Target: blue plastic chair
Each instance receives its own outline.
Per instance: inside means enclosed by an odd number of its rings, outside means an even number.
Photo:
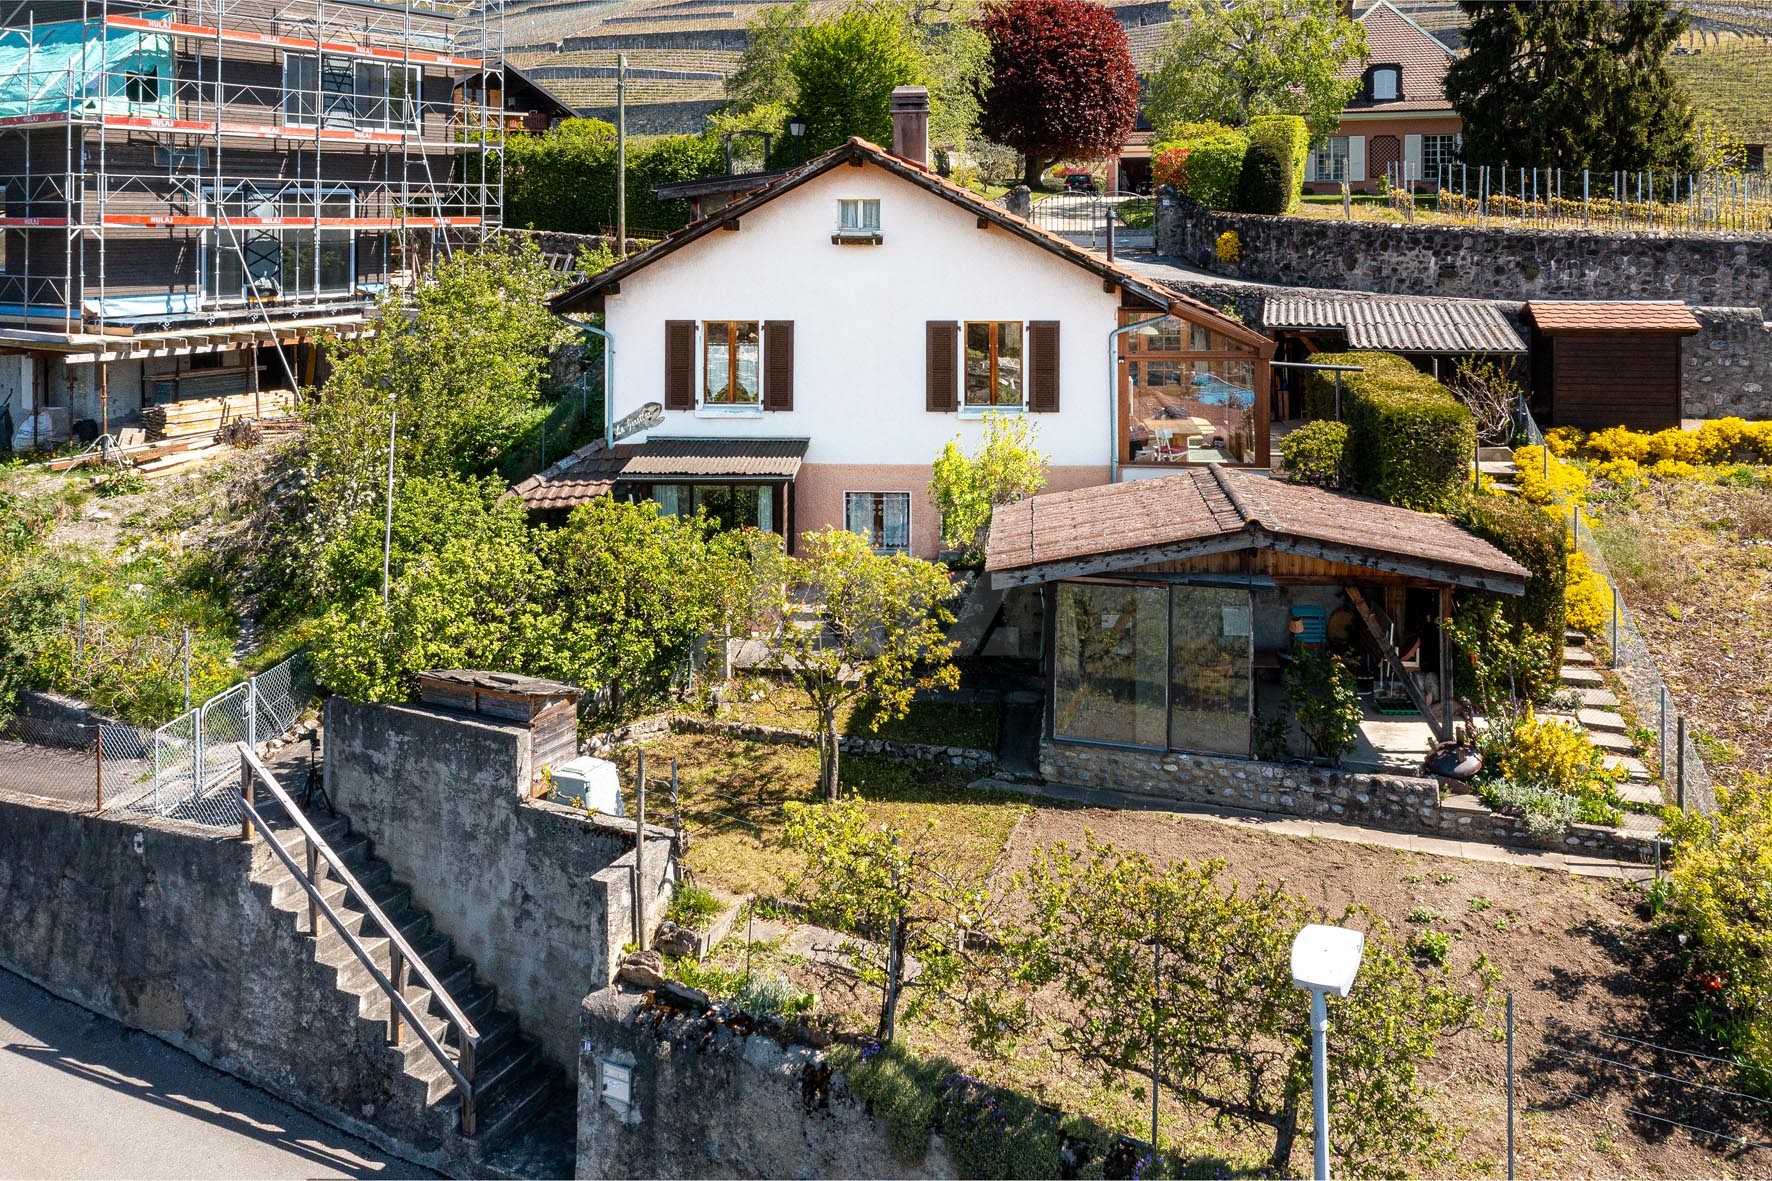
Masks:
[[[1327,630],[1327,612],[1324,607],[1313,605],[1295,605],[1290,608],[1290,619],[1302,621],[1302,630],[1294,634],[1296,639],[1307,644],[1322,644],[1326,642]]]

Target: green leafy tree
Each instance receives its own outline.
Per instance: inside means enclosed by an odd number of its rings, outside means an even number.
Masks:
[[[653,502],[630,504],[602,496],[575,509],[564,526],[545,539],[546,565],[558,580],[559,598],[552,619],[551,649],[543,662],[552,674],[594,689],[607,688],[609,712],[618,717],[662,692],[674,672],[681,669],[695,642],[716,624],[717,605],[705,592],[708,525],[703,519],[662,516]]]
[[[1229,5],[1218,0],[1175,0],[1175,16],[1152,69],[1146,94],[1146,110],[1153,125],[1161,129],[1184,122],[1215,121],[1241,127],[1258,115],[1293,114],[1305,117],[1315,143],[1334,133],[1343,110],[1358,88],[1358,81],[1340,76],[1348,62],[1366,60],[1365,28],[1345,14],[1341,0],[1247,0]]]
[[[791,890],[815,921],[858,937],[842,947],[864,980],[882,990],[877,1036],[883,1043],[894,1040],[901,1003],[913,1015],[930,996],[959,996],[984,978],[987,955],[977,949],[993,927],[994,900],[987,886],[987,869],[957,853],[952,842],[942,839],[934,820],[914,832],[899,824],[877,822],[855,796],[818,804],[786,803],[783,843],[805,859]],[[908,966],[914,960],[921,968],[908,995]]]
[[[555,583],[538,555],[520,503],[498,495],[496,485],[444,477],[417,477],[396,496],[397,545],[387,605],[380,594],[381,511],[374,507],[361,514],[327,553],[336,591],[312,631],[310,651],[320,682],[334,691],[359,700],[400,701],[409,699],[418,674],[428,669],[460,667],[533,670],[552,631],[550,617]]]
[[[1510,746],[1517,727],[1529,716],[1535,690],[1543,684],[1546,668],[1552,668],[1553,646],[1550,638],[1527,624],[1510,620],[1494,596],[1470,600],[1446,625],[1456,649],[1465,654],[1475,703],[1484,721],[1482,744],[1491,757]]]
[[[721,642],[721,680],[730,679],[730,640],[748,635],[773,631],[780,622],[784,589],[793,577],[793,564],[786,552],[781,534],[749,528],[716,533],[709,541],[702,571],[705,601],[712,607],[717,641]]]
[[[361,510],[384,499],[390,416],[397,412],[396,476],[489,474],[524,429],[539,402],[542,377],[551,352],[567,338],[566,327],[545,305],[555,281],[532,242],[509,248],[459,253],[439,264],[428,281],[410,293],[391,293],[382,300],[376,333],[335,344],[328,352],[334,369],[310,412],[305,441],[315,472],[313,524],[321,538],[330,539]]]
[[[802,151],[811,156],[834,148],[853,135],[890,145],[892,132],[890,96],[894,87],[925,83],[928,77],[927,60],[905,9],[888,3],[865,3],[844,9],[839,15],[807,26],[795,38],[787,57],[787,68],[794,81],[796,103],[807,124]]]
[[[985,437],[975,454],[966,455],[957,438],[949,442],[934,462],[930,494],[941,517],[943,546],[965,552],[969,558],[980,558],[994,508],[1034,495],[1045,486],[1048,456],[1033,446],[1037,429],[1023,417],[988,413],[985,419]]]
[[[772,105],[788,108],[797,97],[796,82],[788,63],[798,37],[809,22],[810,5],[806,0],[795,0],[794,3],[771,5],[762,9],[746,26],[747,44],[737,68],[726,78],[725,89],[732,110],[741,112]]]
[[[950,662],[954,645],[944,637],[954,590],[945,567],[903,555],[875,554],[861,535],[836,528],[804,533],[790,593],[798,612],[777,634],[773,647],[774,663],[801,691],[818,719],[821,788],[829,801],[837,798],[839,771],[838,716],[845,705],[860,705],[880,724],[903,716],[918,688],[952,687],[958,674]],[[790,615],[784,602],[781,616]]]
[[[1688,95],[1668,64],[1667,52],[1687,26],[1686,14],[1670,0],[1561,0],[1553,4],[1506,4],[1460,0],[1467,22],[1463,52],[1447,70],[1445,94],[1463,120],[1463,156],[1472,162],[1605,171],[1693,167],[1696,156],[1694,113]]]
[[[1339,765],[1340,757],[1355,746],[1363,714],[1352,673],[1347,669],[1339,655],[1322,651],[1301,643],[1294,643],[1284,678],[1284,687],[1288,705],[1314,755]]]
[[[1449,1156],[1447,1135],[1430,1110],[1418,1067],[1448,1037],[1492,1022],[1495,972],[1480,956],[1461,987],[1444,967],[1419,967],[1379,920],[1354,908],[1330,918],[1298,896],[1268,885],[1245,889],[1222,880],[1225,862],[1158,864],[1091,839],[1084,851],[1061,845],[1040,850],[1017,887],[1026,891],[1032,917],[1008,938],[1025,987],[1056,986],[1078,1012],[1055,1031],[1056,1046],[1097,1066],[1110,1084],[1127,1074],[1149,1076],[1154,1046],[1163,1088],[1233,1127],[1264,1130],[1273,1136],[1269,1167],[1282,1176],[1294,1176],[1293,1146],[1309,1127],[1311,1057],[1307,1000],[1289,978],[1289,945],[1304,924],[1329,921],[1362,925],[1368,933],[1360,973],[1348,998],[1329,1001],[1335,1044],[1330,1090],[1337,1169],[1361,1176],[1403,1176],[1426,1171]]]

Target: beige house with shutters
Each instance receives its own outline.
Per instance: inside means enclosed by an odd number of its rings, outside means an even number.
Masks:
[[[1304,182],[1308,192],[1333,192],[1344,182],[1355,192],[1375,191],[1383,179],[1397,186],[1436,183],[1456,164],[1463,124],[1445,97],[1445,74],[1455,56],[1445,45],[1386,0],[1379,0],[1357,17],[1366,32],[1367,59],[1346,63],[1341,77],[1358,82],[1358,91],[1343,112],[1336,132],[1310,153]]]
[[[1257,424],[1255,389],[1264,389],[1271,341],[1242,324],[1060,239],[929,170],[916,91],[902,93],[895,151],[852,139],[556,298],[555,310],[580,322],[600,311],[610,345],[608,435],[516,488],[533,511],[558,513],[599,494],[656,501],[667,513],[706,512],[728,527],[754,526],[783,533],[791,544],[804,531],[835,525],[863,532],[880,550],[935,557],[940,527],[928,494],[932,460],[951,439],[974,447],[992,414],[1028,416],[1050,461],[1049,488],[1076,488],[1204,462],[1266,462],[1265,414]]]

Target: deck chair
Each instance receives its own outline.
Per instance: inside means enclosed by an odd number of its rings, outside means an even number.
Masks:
[[[1303,624],[1300,628],[1292,629],[1292,634],[1296,640],[1311,646],[1322,646],[1327,640],[1327,612],[1324,607],[1315,605],[1293,605],[1290,610],[1290,620]]]

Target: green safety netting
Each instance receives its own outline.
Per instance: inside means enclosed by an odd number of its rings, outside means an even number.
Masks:
[[[0,118],[39,115],[121,114],[170,118],[174,114],[172,37],[167,34],[104,27],[102,21],[65,21],[0,30]]]

